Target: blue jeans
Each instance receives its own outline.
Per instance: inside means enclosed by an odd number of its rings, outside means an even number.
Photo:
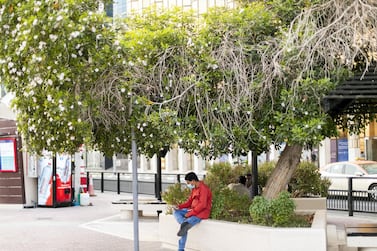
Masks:
[[[197,216],[193,216],[186,218],[185,219],[185,215],[188,211],[188,209],[186,208],[184,209],[178,209],[174,211],[174,214],[173,214],[178,223],[181,224],[184,222],[186,222],[193,226],[201,221],[201,218],[195,217]],[[179,251],[183,251],[184,250],[187,238],[187,233],[180,238],[178,245],[179,243],[179,247],[178,249]]]

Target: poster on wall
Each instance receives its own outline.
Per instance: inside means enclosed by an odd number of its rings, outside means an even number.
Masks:
[[[0,138],[0,172],[17,172],[17,154],[16,139],[14,138]]]
[[[338,139],[338,161],[348,161],[348,139],[346,138],[342,138]]]

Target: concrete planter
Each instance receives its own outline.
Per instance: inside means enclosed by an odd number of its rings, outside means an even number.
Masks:
[[[223,221],[211,220],[203,220],[201,223],[190,229],[186,245],[186,251],[243,251],[247,250],[260,251],[326,251],[327,242],[326,237],[326,210],[317,210],[315,214],[312,226],[309,228],[277,228],[261,226],[249,224],[241,224]],[[164,248],[177,250],[178,240],[177,233],[179,226],[172,215],[161,214],[159,220],[159,238]]]
[[[326,210],[327,208],[327,198],[325,197],[320,197],[316,198],[314,197],[310,197],[306,198],[304,197],[302,198],[293,198],[294,201],[296,206],[296,212],[299,213],[303,212],[301,213],[313,212],[317,210]]]

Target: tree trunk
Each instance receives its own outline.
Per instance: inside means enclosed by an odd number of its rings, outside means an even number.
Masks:
[[[300,161],[302,151],[303,147],[297,144],[291,145],[286,145],[277,163],[276,167],[269,178],[263,193],[263,196],[269,199],[276,198],[280,192],[285,191],[290,180],[292,176]]]

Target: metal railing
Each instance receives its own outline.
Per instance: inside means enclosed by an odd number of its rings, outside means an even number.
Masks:
[[[117,172],[112,171],[98,170],[87,170],[86,173],[87,187],[89,187],[89,183],[90,175],[92,176],[94,189],[99,190],[103,193],[105,191],[111,191],[119,193],[132,193],[132,173],[130,172],[117,171]],[[158,178],[156,173],[145,172],[141,173],[138,173],[138,193],[143,194],[153,195],[159,198],[158,183]],[[180,183],[184,182],[185,174],[179,173],[162,173],[161,178],[161,191],[166,190],[168,186],[176,183]]]
[[[347,178],[338,178],[341,179],[347,179],[348,185],[348,190],[329,190],[327,200],[327,209],[331,210],[335,210],[348,211],[349,216],[353,216],[354,212],[377,213],[377,191],[365,190],[366,191],[354,190],[354,186],[355,182],[359,182],[366,179],[371,180],[375,180],[377,185],[377,178],[355,177],[351,177]]]

